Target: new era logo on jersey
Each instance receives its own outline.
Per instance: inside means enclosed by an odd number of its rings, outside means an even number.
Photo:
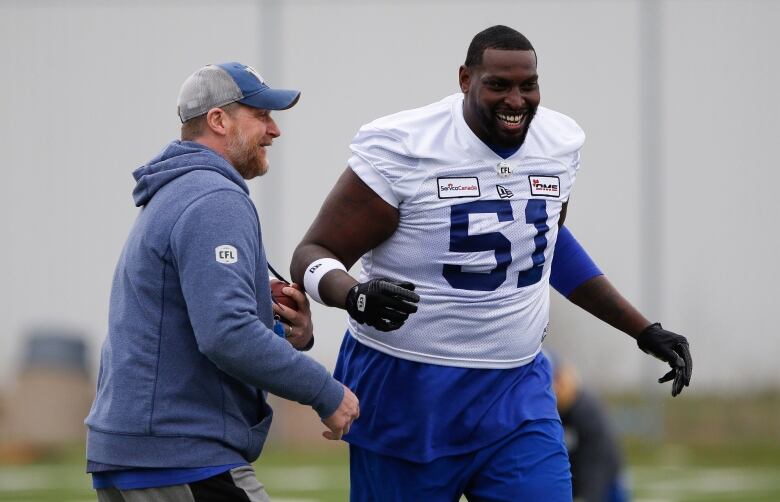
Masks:
[[[467,178],[437,178],[438,196],[443,199],[449,198],[480,197],[480,192],[478,177],[469,177]]]
[[[215,248],[216,261],[220,263],[227,264],[232,264],[238,261],[237,249],[230,245],[222,245]]]
[[[514,195],[512,191],[501,185],[496,185],[497,192],[500,198],[504,199],[509,198],[510,198]]]
[[[560,187],[559,178],[556,176],[538,176],[530,175],[529,180],[532,196],[560,197]]]

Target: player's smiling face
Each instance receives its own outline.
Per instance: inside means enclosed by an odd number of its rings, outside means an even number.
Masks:
[[[470,67],[461,66],[459,76],[461,89],[464,94],[464,118],[471,129],[483,142],[504,147],[518,146],[523,143],[529,126],[540,102],[540,96],[535,52],[530,50],[515,50],[485,49],[481,64]]]
[[[250,179],[261,176],[267,172],[269,165],[266,155],[266,147],[270,146],[275,138],[281,135],[278,127],[270,115],[270,111],[257,109],[241,105],[231,116],[226,137],[226,152],[228,160],[236,169],[244,179]]]

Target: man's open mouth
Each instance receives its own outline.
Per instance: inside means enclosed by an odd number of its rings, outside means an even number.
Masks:
[[[521,128],[525,121],[527,115],[527,111],[522,113],[496,113],[496,116],[503,125],[508,128],[513,129]]]

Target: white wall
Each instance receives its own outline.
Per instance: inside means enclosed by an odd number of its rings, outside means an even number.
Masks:
[[[690,337],[695,363],[694,385],[703,391],[780,385],[775,362],[780,353],[771,310],[778,306],[775,219],[780,213],[780,204],[770,191],[779,181],[771,146],[780,129],[777,124],[780,71],[775,63],[780,5],[769,0],[697,1],[659,1],[658,95],[648,85],[648,63],[640,39],[647,11],[638,0],[427,2],[304,1],[228,2],[67,2],[0,1],[0,60],[5,62],[0,98],[4,176],[0,189],[0,221],[4,245],[0,246],[0,378],[11,375],[11,356],[19,351],[24,327],[42,320],[86,329],[96,356],[105,328],[108,291],[114,263],[136,211],[131,202],[132,172],[179,133],[174,101],[180,84],[191,72],[206,63],[237,60],[256,66],[272,85],[300,88],[304,95],[296,108],[275,114],[283,133],[271,151],[272,172],[252,185],[271,262],[285,272],[295,246],[346,163],[349,140],[360,125],[380,115],[430,102],[457,90],[457,71],[472,35],[491,24],[508,24],[527,34],[538,50],[543,104],[573,116],[588,133],[581,173],[570,205],[569,226],[621,290],[653,318]],[[662,374],[662,367],[638,352],[631,341],[556,298],[550,344],[579,365],[587,379],[602,387],[634,388]],[[332,366],[344,326],[343,312],[316,307],[317,357]],[[644,192],[642,147],[649,115],[660,146],[657,195]],[[650,220],[659,231],[660,252],[643,259]],[[652,214],[644,213],[642,200],[659,201]],[[644,91],[654,99],[656,114],[648,114]],[[657,270],[646,270],[645,263],[658,263]]]

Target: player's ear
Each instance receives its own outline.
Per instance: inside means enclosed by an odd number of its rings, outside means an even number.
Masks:
[[[459,69],[459,82],[461,90],[464,94],[468,92],[471,81],[471,76],[469,68],[462,64]]]
[[[206,122],[207,126],[211,131],[220,136],[224,136],[226,133],[225,121],[229,119],[228,115],[222,108],[211,108],[206,115]]]

